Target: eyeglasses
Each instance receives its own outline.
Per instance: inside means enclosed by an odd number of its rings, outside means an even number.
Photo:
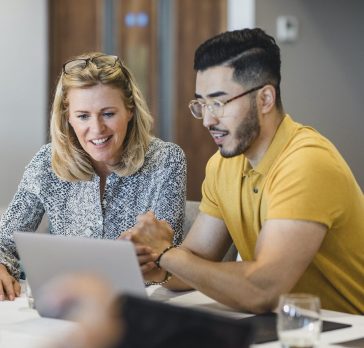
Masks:
[[[223,117],[224,113],[224,106],[229,103],[237,99],[249,94],[262,88],[266,85],[264,84],[253,88],[246,91],[224,102],[216,99],[212,99],[209,103],[205,103],[198,100],[192,100],[189,104],[189,108],[193,116],[197,119],[203,119],[203,113],[205,106],[211,115],[217,118]]]
[[[90,62],[96,65],[96,67],[100,69],[106,67],[111,67],[111,68],[115,67],[118,62],[121,66],[121,63],[118,57],[113,55],[101,55],[88,58],[80,58],[68,61],[63,65],[63,72],[68,75],[71,75],[79,72],[85,69]]]

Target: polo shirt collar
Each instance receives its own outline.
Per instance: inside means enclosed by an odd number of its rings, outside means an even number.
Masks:
[[[280,153],[286,146],[292,137],[297,128],[297,125],[291,118],[287,113],[284,117],[275,134],[272,141],[262,159],[254,170],[256,172],[263,175],[266,175],[276,159]],[[252,168],[247,158],[245,158],[244,168],[243,171],[245,177],[248,173]]]

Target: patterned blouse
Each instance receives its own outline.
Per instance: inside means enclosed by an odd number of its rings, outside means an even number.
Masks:
[[[182,233],[185,206],[186,176],[186,163],[183,151],[175,144],[164,142],[154,137],[148,148],[143,166],[134,174],[126,177],[121,177],[114,173],[108,175],[102,202],[100,199],[99,176],[95,175],[90,181],[69,182],[59,179],[52,170],[51,163],[51,144],[44,145],[27,166],[17,191],[8,209],[2,216],[0,222],[0,263],[5,265],[13,276],[19,277],[19,263],[13,237],[13,231],[35,231],[46,213],[49,223],[49,232],[53,234],[81,236],[96,238],[115,239],[123,232],[135,225],[137,215],[152,210],[158,219],[165,219],[175,231],[174,242],[180,244]]]

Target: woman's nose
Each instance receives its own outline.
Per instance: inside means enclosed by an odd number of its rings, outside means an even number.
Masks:
[[[92,123],[92,130],[96,133],[101,133],[103,132],[105,128],[105,124],[103,118],[95,117]]]

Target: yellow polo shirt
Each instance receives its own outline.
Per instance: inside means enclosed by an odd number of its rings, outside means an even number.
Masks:
[[[203,197],[200,207],[201,211],[212,216],[223,219],[243,260],[253,260],[256,242],[264,221],[270,219],[289,219],[313,221],[327,225],[328,231],[317,254],[292,291],[297,292],[307,292],[320,296],[323,308],[347,312],[364,314],[364,199],[363,194],[350,169],[333,144],[313,129],[294,122],[287,114],[279,127],[265,155],[254,170],[243,154],[232,158],[223,158],[219,152],[212,156],[206,167],[206,176],[202,186]]]

